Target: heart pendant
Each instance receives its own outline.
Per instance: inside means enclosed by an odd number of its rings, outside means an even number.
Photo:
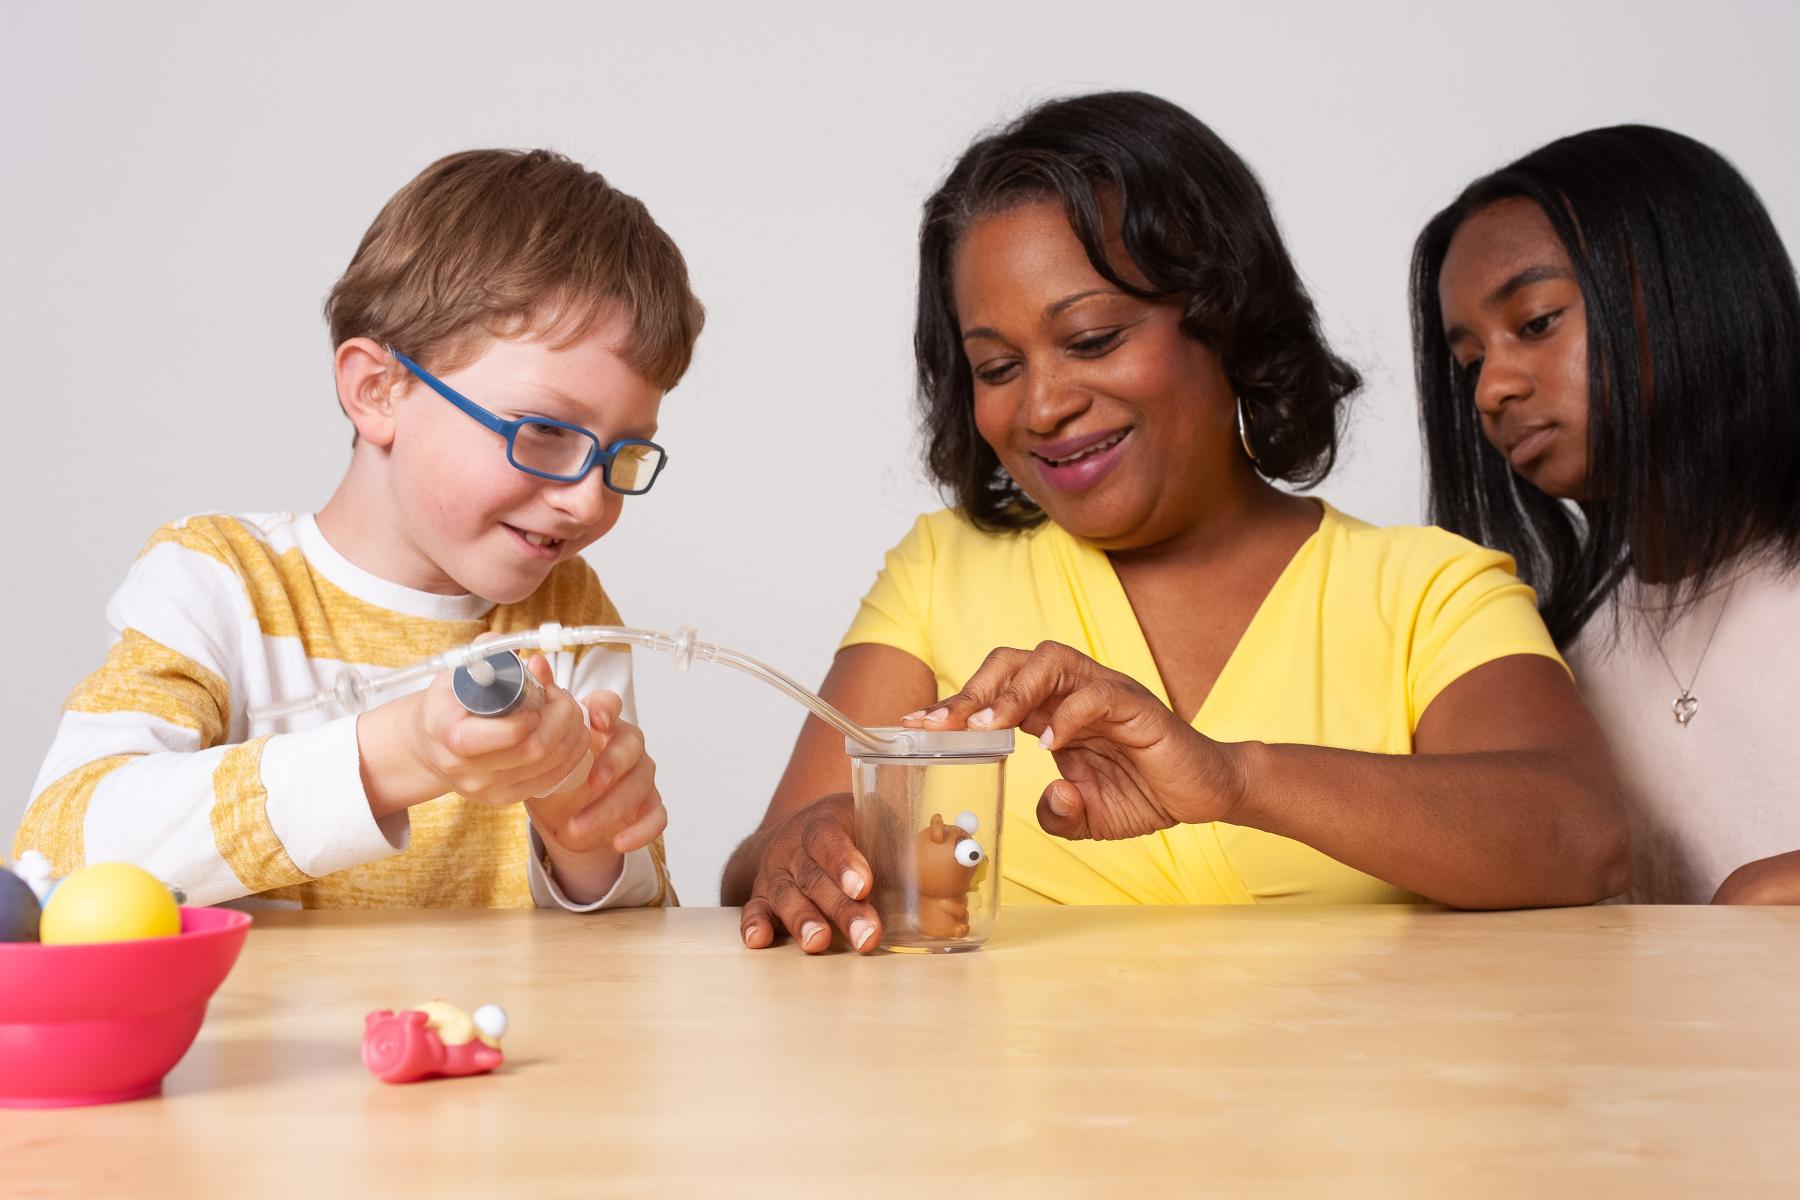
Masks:
[[[1699,707],[1698,697],[1684,693],[1673,701],[1674,718],[1678,725],[1685,727],[1693,718]]]

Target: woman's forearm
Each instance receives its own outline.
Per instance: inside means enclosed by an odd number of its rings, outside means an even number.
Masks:
[[[1625,827],[1612,775],[1604,760],[1585,762],[1574,747],[1441,754],[1387,755],[1309,746],[1242,743],[1232,747],[1245,787],[1228,820],[1300,841],[1352,867],[1440,903],[1470,909],[1586,904],[1623,892],[1629,877]]]
[[[1800,851],[1792,851],[1749,862],[1736,869],[1724,880],[1711,901],[1717,904],[1800,905]]]

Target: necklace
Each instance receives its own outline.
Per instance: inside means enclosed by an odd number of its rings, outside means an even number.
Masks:
[[[1663,648],[1661,632],[1652,633],[1655,647],[1679,693],[1672,703],[1674,719],[1678,726],[1685,728],[1692,720],[1700,707],[1700,699],[1692,692],[1708,652],[1719,627],[1735,586],[1735,578],[1726,592],[1693,672],[1684,686]]]

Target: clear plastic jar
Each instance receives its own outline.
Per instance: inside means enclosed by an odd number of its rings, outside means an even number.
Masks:
[[[845,745],[851,757],[857,846],[869,861],[875,875],[870,901],[881,915],[884,931],[882,946],[890,950],[947,952],[978,948],[988,937],[997,915],[1005,758],[1013,751],[1012,730],[935,732],[875,728],[879,735],[906,734],[907,753],[876,752],[851,739]]]

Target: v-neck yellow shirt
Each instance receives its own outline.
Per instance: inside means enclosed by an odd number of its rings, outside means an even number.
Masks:
[[[1419,718],[1445,686],[1477,666],[1510,655],[1533,653],[1561,661],[1511,558],[1434,527],[1376,528],[1321,503],[1323,520],[1278,577],[1193,721],[1214,740],[1309,744],[1380,753],[1410,754]],[[1137,618],[1107,555],[1050,522],[1018,534],[982,532],[952,510],[924,515],[887,559],[841,645],[887,644],[913,655],[933,669],[940,695],[954,694],[996,646],[1030,648],[1047,639],[1062,642],[1141,682],[1166,704],[1167,693]],[[1046,834],[1036,823],[1037,800],[1058,773],[1050,753],[1024,737],[1006,767],[1001,899],[1009,903],[1361,903],[1418,899],[1290,838],[1223,823],[1182,826],[1123,842],[1068,841]]]

